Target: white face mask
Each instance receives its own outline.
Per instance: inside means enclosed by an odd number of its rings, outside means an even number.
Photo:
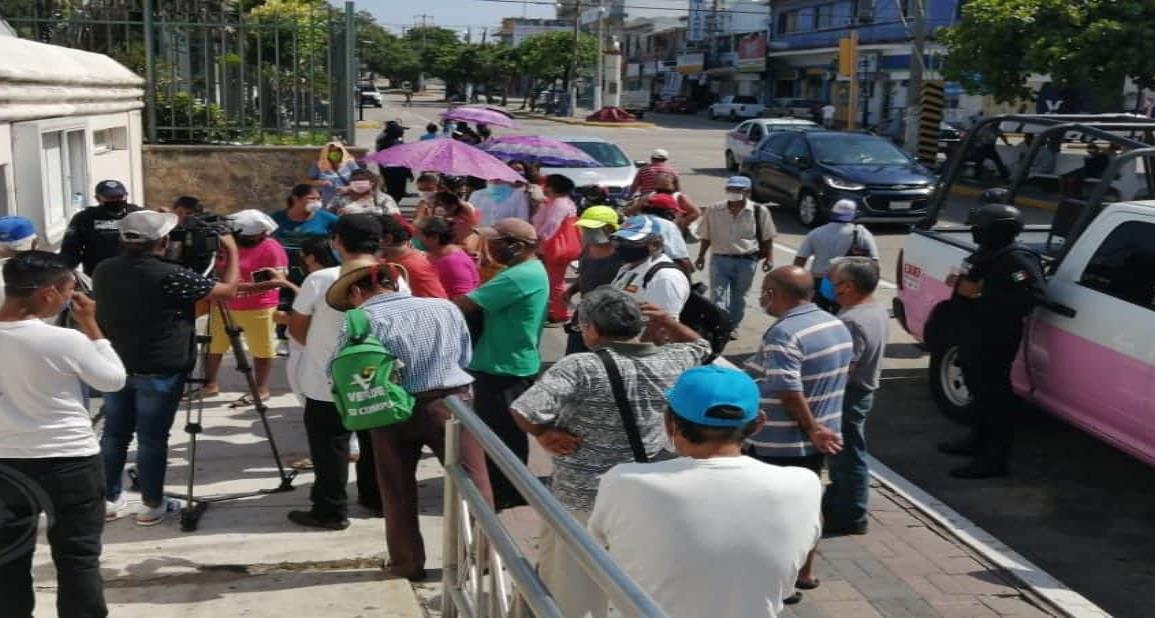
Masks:
[[[367,180],[358,180],[348,183],[351,190],[357,193],[366,193],[372,189],[372,182]]]
[[[743,192],[727,191],[726,194],[726,199],[731,202],[744,201],[745,197]]]
[[[419,191],[418,193],[420,200],[427,200],[433,197],[437,193],[434,191]]]
[[[306,208],[307,212],[312,213],[319,211],[322,207],[322,203],[321,200],[311,200],[306,203]]]

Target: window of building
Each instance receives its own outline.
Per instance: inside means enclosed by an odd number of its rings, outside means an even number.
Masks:
[[[1131,221],[1120,225],[1108,235],[1087,265],[1081,279],[1082,285],[1128,302],[1155,310],[1155,239],[1155,224],[1138,221]]]
[[[116,127],[93,131],[93,151],[96,156],[114,150],[124,150],[127,148],[128,136],[126,127]]]
[[[49,227],[65,223],[74,211],[83,207],[85,191],[88,184],[85,130],[81,129],[45,132],[41,137],[41,151],[44,189],[45,226]]]
[[[787,11],[779,14],[777,32],[780,34],[786,34],[796,32],[798,31],[798,23],[799,11]]]
[[[836,23],[835,16],[836,4],[826,4],[814,7],[815,13],[815,29],[827,29],[844,25]]]

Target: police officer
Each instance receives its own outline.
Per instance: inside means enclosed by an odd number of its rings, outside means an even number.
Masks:
[[[1008,459],[1019,402],[1012,390],[1010,375],[1013,361],[1018,351],[1023,329],[1023,322],[1041,296],[1043,275],[1039,256],[1015,241],[1024,226],[1018,208],[1004,204],[987,204],[977,211],[972,220],[972,236],[978,247],[964,262],[962,274],[956,277],[953,302],[959,303],[960,315],[964,316],[959,348],[959,362],[972,397],[975,420],[970,436],[962,440],[939,445],[939,450],[947,454],[973,456],[972,462],[949,473],[956,478],[975,479],[1007,475]]]
[[[83,272],[91,276],[100,262],[120,253],[119,223],[128,213],[143,210],[140,206],[127,203],[127,188],[119,180],[103,180],[96,185],[95,196],[98,204],[87,208],[75,214],[71,220],[61,244],[60,252],[69,262],[72,267],[83,266]]]

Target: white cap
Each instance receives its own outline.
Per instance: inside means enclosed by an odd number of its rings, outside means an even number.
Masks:
[[[654,150],[651,155],[651,159],[666,160],[669,158],[669,154],[667,150],[659,148]]]
[[[248,236],[256,236],[263,233],[272,233],[277,229],[278,225],[268,214],[256,209],[248,209],[238,212],[230,217],[234,225],[234,229],[241,235]]]
[[[830,220],[837,222],[852,222],[856,218],[857,212],[857,205],[852,200],[844,199],[840,199],[831,206]]]
[[[128,242],[146,242],[159,240],[167,236],[178,224],[179,218],[175,214],[165,213],[149,210],[131,212],[119,221],[119,231],[121,240]]]

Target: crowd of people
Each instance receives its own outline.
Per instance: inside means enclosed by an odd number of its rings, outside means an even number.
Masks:
[[[0,219],[0,257],[3,267],[0,345],[21,361],[0,377],[0,462],[48,489],[49,505],[5,495],[11,516],[0,518],[0,547],[50,505],[56,514],[48,537],[59,574],[62,615],[106,615],[98,566],[102,528],[127,510],[124,469],[134,438],[141,504],[132,519],[141,526],[158,525],[182,506],[164,494],[169,432],[197,359],[191,344],[198,317],[208,315],[210,340],[199,396],[218,396],[222,357],[236,341],[222,328],[224,311],[239,325],[254,366],[255,390],[232,403],[245,408],[269,397],[280,326],[289,347],[288,382],[301,402],[313,479],[308,508],[288,512],[289,520],[304,527],[341,531],[350,525],[349,466],[355,460],[357,501],[371,516],[384,516],[390,573],[419,582],[428,575],[418,516],[416,468],[424,447],[443,457],[448,396],[463,398],[525,464],[533,438],[554,460],[550,491],[672,615],[772,615],[820,583],[810,567],[820,534],[865,534],[868,525],[864,424],[878,383],[888,313],[872,298],[880,276],[873,238],[834,212],[833,228],[816,230],[795,265],[773,267],[774,222],[767,208],[750,200],[750,179],[730,177],[716,202],[700,209],[681,193],[666,152],[656,151],[625,214],[605,205],[577,211],[572,180],[513,161],[525,181],[515,183],[460,179],[418,170],[368,171],[338,143],[324,147],[304,182],[289,189],[282,208],[268,213],[250,208],[228,216],[234,234],[222,236],[214,273],[201,273],[171,259],[171,232],[207,209],[193,197],[153,210],[128,203],[126,187],[114,179],[96,185],[97,205],[75,215],[59,254],[35,251],[36,227],[17,217]],[[373,335],[399,362],[398,384],[416,401],[408,421],[360,431],[346,429],[335,399],[330,362],[347,343],[346,311],[362,309]],[[759,308],[776,318],[745,371],[710,363],[718,350],[678,318],[694,292],[689,274],[708,267],[712,300],[740,323],[759,263],[764,273]],[[542,531],[539,571],[566,615],[606,615],[607,601],[551,528]],[[468,433],[459,446],[464,467],[484,498],[500,511],[526,501]],[[31,544],[0,566],[0,595],[23,615],[31,612]],[[567,354],[543,373],[543,329],[565,325]],[[103,432],[92,429],[87,402],[93,388],[103,393]],[[702,248],[692,264],[684,237],[697,219]],[[43,323],[67,307],[75,329]],[[820,287],[830,289],[823,309],[813,302]],[[830,486],[824,493],[818,476],[829,463]],[[567,271],[576,257],[578,277],[567,282]]]

